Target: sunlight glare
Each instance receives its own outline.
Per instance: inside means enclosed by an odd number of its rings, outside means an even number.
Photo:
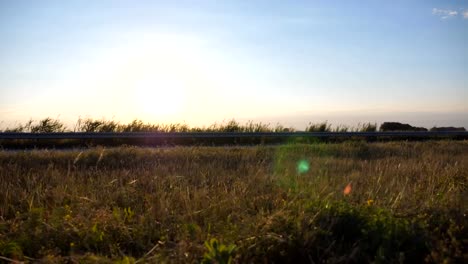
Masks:
[[[169,78],[157,75],[150,78],[144,78],[136,83],[135,91],[136,103],[139,109],[143,111],[145,115],[149,115],[155,117],[169,117],[180,113],[183,107],[185,99],[185,91],[183,83],[175,78]]]
[[[141,39],[141,42],[130,45],[129,49],[131,54],[125,74],[126,81],[132,89],[134,100],[134,106],[142,116],[152,119],[169,119],[176,118],[186,110],[187,100],[200,83],[193,76],[201,60],[196,59],[200,56],[200,51],[186,44],[188,43],[193,44],[193,42],[169,36],[165,38],[154,38],[148,37]]]

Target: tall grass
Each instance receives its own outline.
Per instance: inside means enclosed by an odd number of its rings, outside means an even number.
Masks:
[[[167,124],[157,124],[147,123],[137,119],[127,124],[123,124],[113,120],[98,120],[89,118],[83,119],[79,119],[72,128],[68,128],[64,123],[59,120],[48,117],[38,121],[31,120],[23,124],[17,125],[11,128],[7,128],[2,132],[28,132],[37,133],[60,132],[154,132],[293,132],[297,129],[290,127],[286,127],[280,124],[272,125],[259,122],[248,121],[243,124],[233,119],[226,122],[219,123],[215,123],[209,126],[199,127],[191,127],[186,124],[181,123]],[[306,127],[305,131],[310,132],[339,132],[358,131],[367,132],[376,131],[376,124],[366,123],[360,124],[356,127],[351,127],[342,125],[338,125],[334,128],[325,121],[321,123],[311,123]]]
[[[309,123],[305,130],[307,132],[376,132],[377,130],[377,124],[373,123],[359,123],[356,127],[352,127],[344,125],[338,125],[333,128],[326,120],[325,122],[317,123]]]
[[[63,132],[67,130],[66,126],[60,121],[56,119],[53,119],[48,117],[41,120],[36,123],[32,120],[30,120],[24,124],[20,124],[13,128],[8,128],[4,131],[6,132],[23,132],[40,133]]]
[[[375,143],[351,142],[336,144],[287,145],[272,147],[180,147],[160,149],[130,148],[101,148],[71,151],[0,152],[0,257],[28,261],[75,262],[160,262],[189,263],[194,262],[217,263],[231,261],[237,263],[334,262],[462,262],[466,257],[466,228],[468,168],[468,143],[464,141]],[[351,188],[347,195],[342,192],[347,185]]]
[[[279,124],[273,127],[269,124],[264,124],[260,122],[256,123],[250,120],[244,124],[239,123],[233,119],[227,122],[220,123],[216,123],[212,125],[203,127],[191,127],[186,124],[177,123],[165,124],[158,124],[146,123],[141,120],[134,120],[126,125],[119,122],[111,120],[79,119],[72,129],[67,128],[59,119],[45,118],[37,122],[30,120],[24,124],[20,124],[12,128],[8,128],[3,132],[30,132],[34,133],[55,132],[62,132],[66,131],[71,132],[291,132],[295,130],[289,127],[285,127]]]

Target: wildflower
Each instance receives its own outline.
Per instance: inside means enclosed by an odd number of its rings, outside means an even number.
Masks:
[[[370,206],[374,203],[374,200],[373,199],[369,199],[368,201],[367,199],[367,205]]]
[[[68,214],[64,216],[64,220],[67,221],[69,221],[71,219],[71,215],[69,214]]]

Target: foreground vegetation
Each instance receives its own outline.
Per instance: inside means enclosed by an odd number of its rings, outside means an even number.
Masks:
[[[462,262],[468,259],[467,219],[468,141],[444,141],[369,143],[354,141],[345,143],[246,147],[181,147],[156,149],[142,148],[96,148],[87,150],[57,151],[0,151],[0,260],[10,260],[54,262],[187,263],[195,262],[214,263],[283,263],[312,262],[316,263],[365,262]]]

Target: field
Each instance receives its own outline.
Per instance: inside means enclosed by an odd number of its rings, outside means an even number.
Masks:
[[[148,263],[250,263],[329,263],[398,262],[402,263],[443,262],[451,263],[467,261],[468,163],[468,141],[444,141],[372,143],[354,141],[341,143],[288,144],[279,146],[138,148],[131,147],[66,150],[0,151],[0,260],[82,263],[93,262]]]

